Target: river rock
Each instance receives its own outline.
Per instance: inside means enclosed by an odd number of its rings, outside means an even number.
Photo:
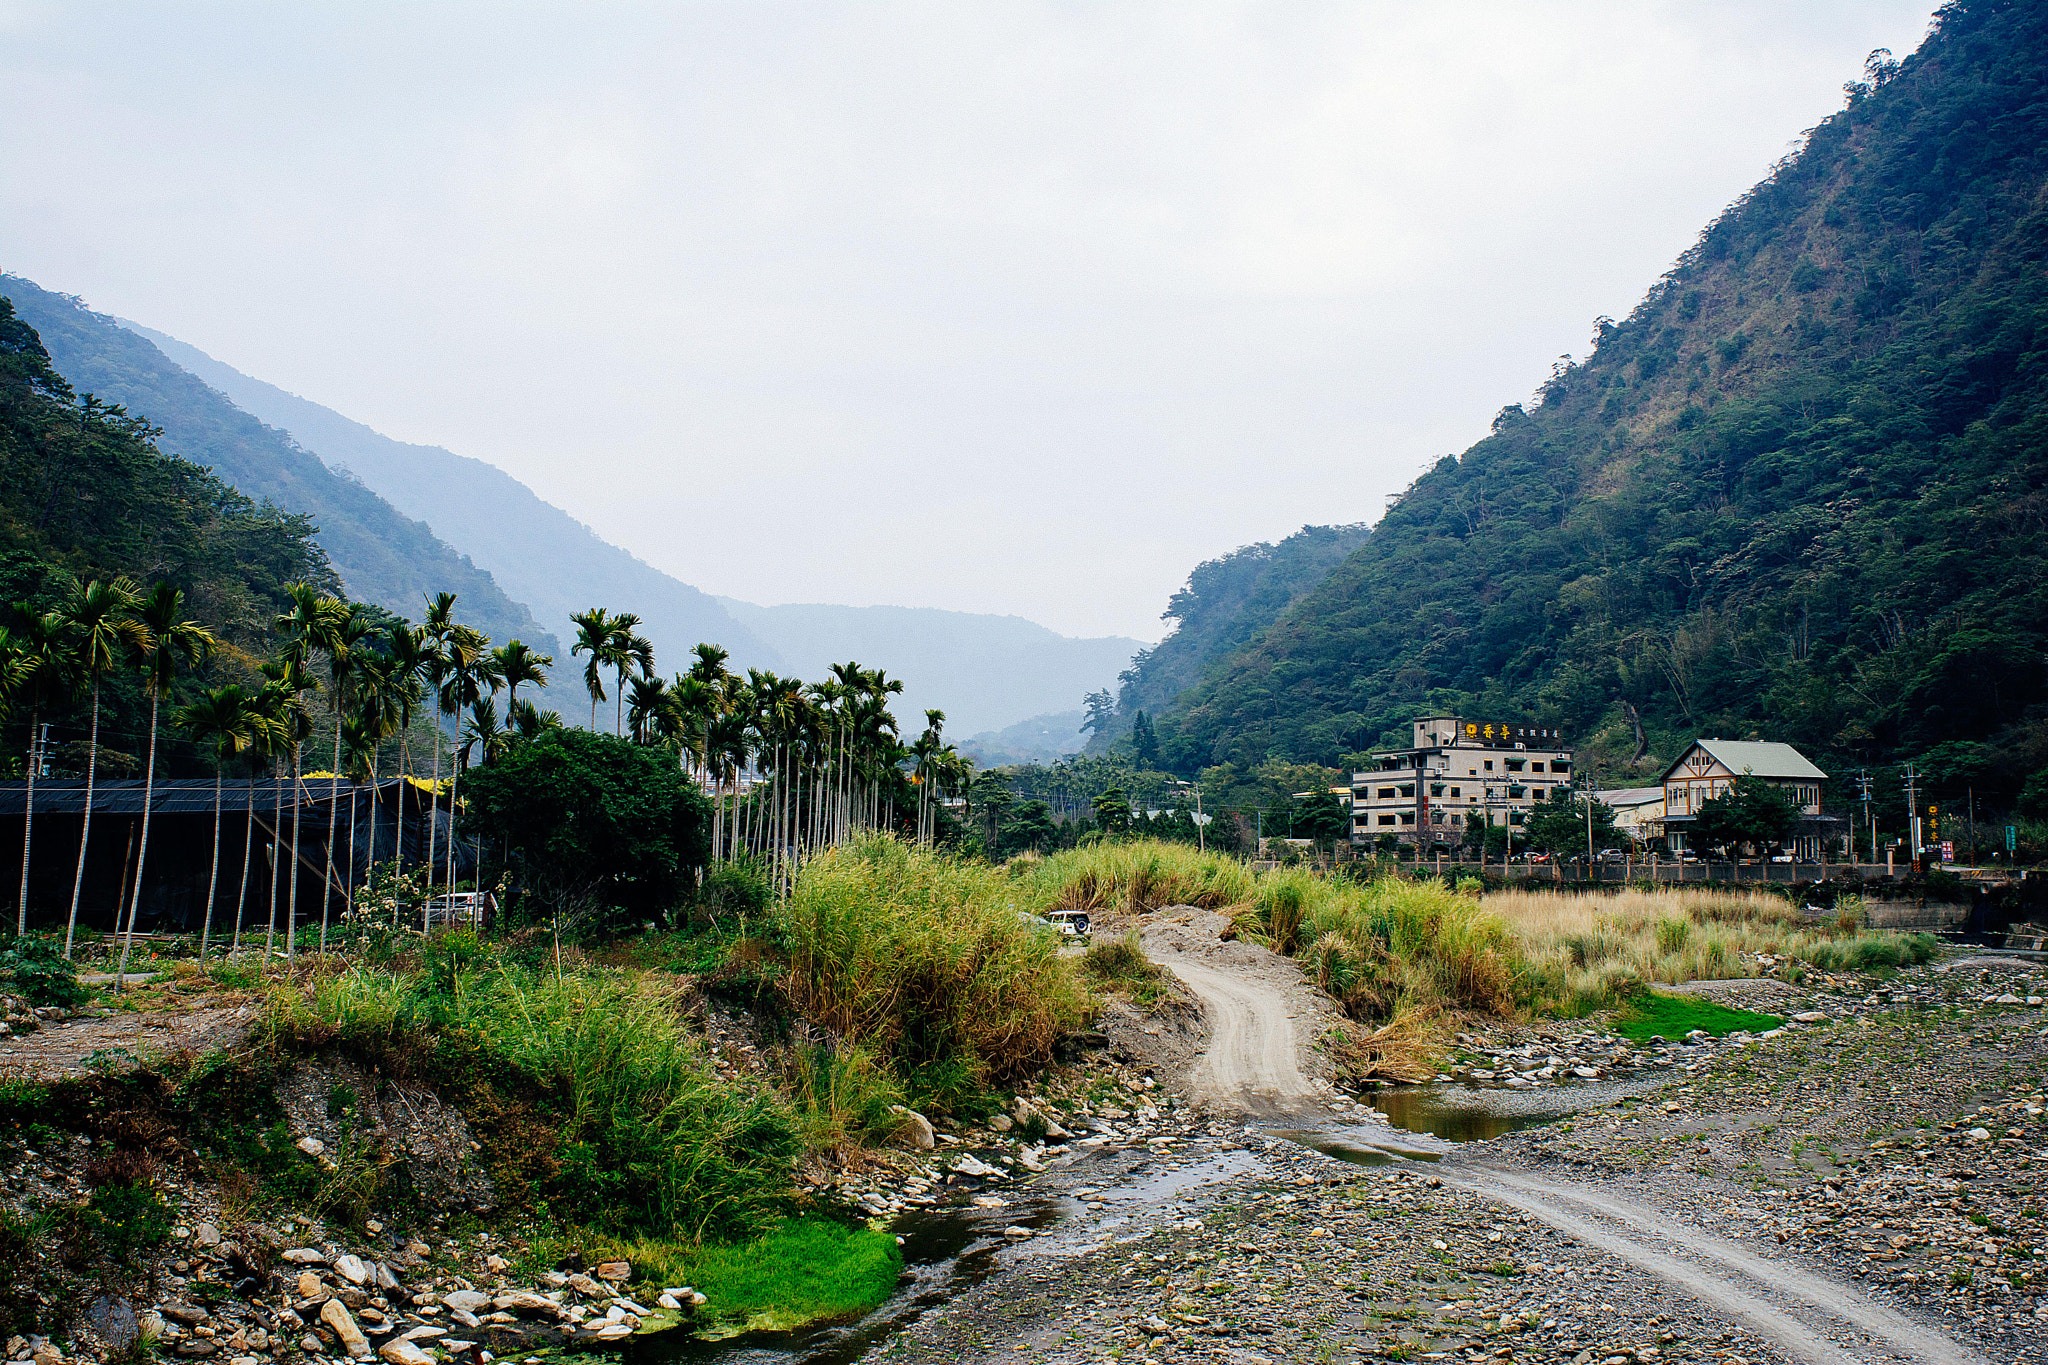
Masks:
[[[377,1351],[377,1355],[392,1365],[433,1365],[433,1357],[407,1337],[398,1337],[384,1343]]]
[[[923,1114],[900,1105],[892,1105],[889,1109],[901,1119],[900,1136],[918,1150],[934,1150],[936,1146],[936,1130]]]
[[[209,1248],[218,1247],[221,1242],[221,1236],[217,1226],[209,1222],[202,1222],[194,1225],[192,1237],[194,1246],[200,1248]]]
[[[1822,1011],[1814,1010],[1810,1010],[1797,1013],[1791,1016],[1794,1022],[1810,1024],[1827,1022],[1829,1016]]]
[[[951,1167],[952,1172],[975,1178],[986,1178],[1003,1174],[999,1169],[970,1155],[964,1156]]]
[[[369,1357],[372,1353],[369,1341],[346,1308],[338,1299],[330,1298],[321,1307],[320,1318],[335,1334],[350,1357],[360,1359]]]
[[[600,1280],[618,1283],[631,1279],[631,1267],[629,1262],[622,1260],[600,1262],[595,1268],[595,1275]]]
[[[442,1301],[451,1311],[474,1314],[487,1308],[491,1302],[491,1296],[472,1290],[455,1290],[444,1295]]]
[[[135,1342],[139,1334],[139,1322],[132,1306],[124,1298],[102,1295],[94,1299],[87,1315],[88,1326],[99,1338],[115,1350],[124,1350]]]
[[[307,1265],[325,1264],[326,1258],[323,1252],[310,1248],[296,1248],[283,1251],[283,1259],[294,1264]]]
[[[334,1259],[333,1266],[336,1272],[353,1284],[361,1286],[371,1279],[371,1271],[361,1258],[352,1254],[344,1254]]]

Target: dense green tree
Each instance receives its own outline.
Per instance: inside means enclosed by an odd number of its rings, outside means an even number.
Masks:
[[[500,846],[517,886],[551,904],[590,899],[614,919],[665,918],[710,856],[710,811],[708,802],[660,750],[588,731],[561,728],[513,748],[470,775],[462,817],[462,831]]]
[[[1556,854],[1585,856],[1588,852],[1616,846],[1619,841],[1613,809],[1600,801],[1587,799],[1581,791],[1565,787],[1555,787],[1544,802],[1537,804],[1526,820],[1523,833],[1531,847]]]
[[[1004,855],[1026,850],[1040,852],[1058,846],[1059,836],[1049,805],[1042,800],[1030,800],[1017,807],[1013,814],[1001,824],[999,831],[998,852]]]
[[[1796,827],[1801,814],[1797,803],[1781,788],[1756,775],[1747,773],[1737,777],[1726,792],[1704,802],[1686,833],[1689,841],[1696,841],[1711,848],[1731,850],[1746,844],[1762,848],[1788,838]]]

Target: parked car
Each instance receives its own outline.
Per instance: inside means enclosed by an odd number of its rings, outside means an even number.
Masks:
[[[1064,936],[1080,938],[1086,937],[1089,932],[1090,918],[1086,912],[1078,910],[1054,910],[1043,917]]]
[[[1622,850],[1615,848],[1607,848],[1599,851],[1598,860],[1604,863],[1619,863],[1625,861],[1625,856]]]

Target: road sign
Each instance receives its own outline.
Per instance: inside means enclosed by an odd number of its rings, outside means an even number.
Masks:
[[[2009,824],[2005,829],[2005,844],[2007,853],[2012,853],[2016,851],[2017,843],[2017,827]]]
[[[1944,840],[1941,845],[1942,862],[1947,863],[1954,863],[1954,842]]]

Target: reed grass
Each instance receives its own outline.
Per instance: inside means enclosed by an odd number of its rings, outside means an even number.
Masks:
[[[1001,1083],[1020,1078],[1051,1061],[1055,1040],[1084,1019],[1088,997],[1071,965],[1060,956],[1059,936],[1037,919],[1013,878],[999,869],[875,836],[832,850],[805,866],[793,894],[775,912],[775,926],[788,958],[781,985],[793,1009],[812,1024],[896,1067],[917,1097],[958,1100],[980,1083]]]
[[[1014,864],[1025,890],[1026,902],[1033,910],[1070,909],[1096,914],[1108,909],[1133,915],[1176,904],[1209,909],[1232,908],[1252,899],[1256,883],[1251,870],[1235,858],[1201,852],[1184,844],[1145,840],[1100,843]]]

